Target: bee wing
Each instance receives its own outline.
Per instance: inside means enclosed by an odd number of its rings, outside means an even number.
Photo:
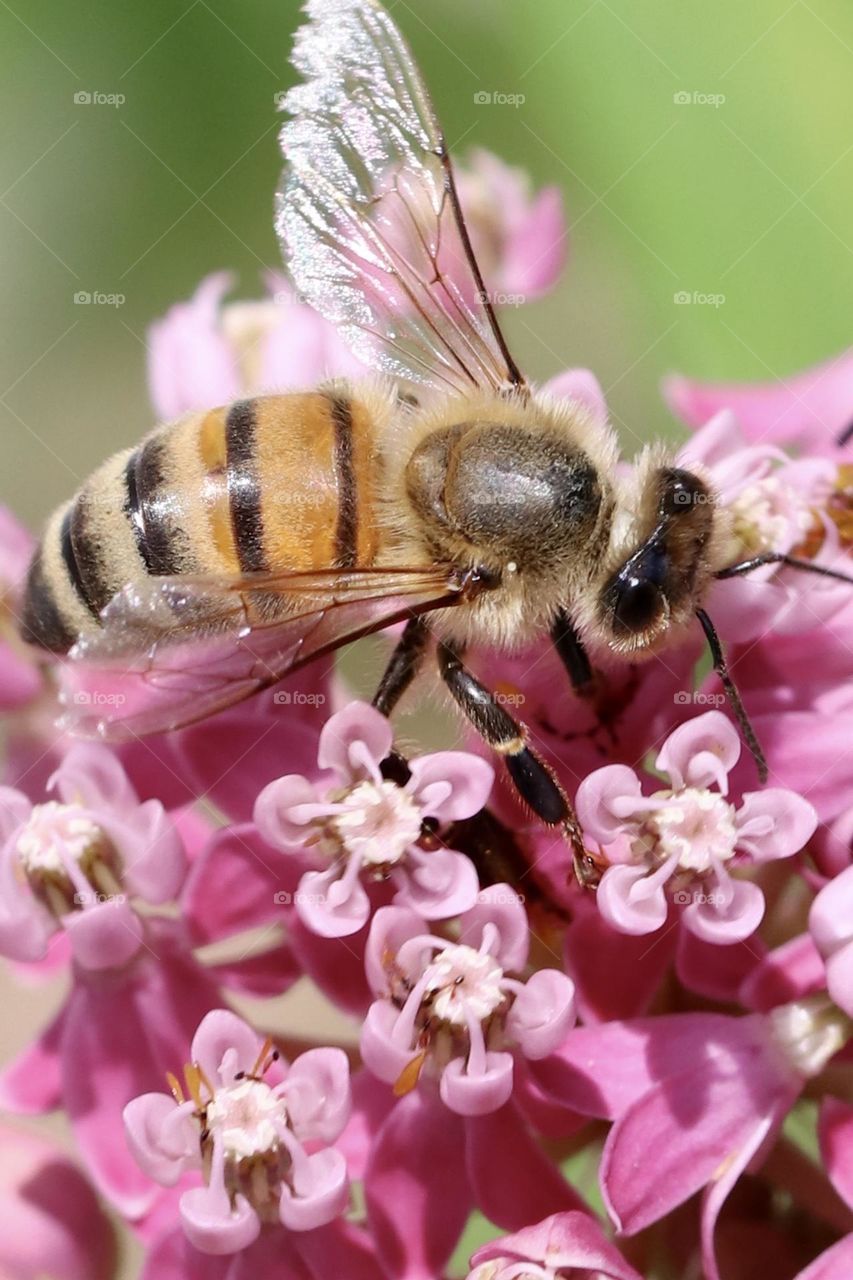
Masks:
[[[77,641],[61,669],[60,693],[65,709],[62,726],[74,733],[119,741],[182,727],[209,716],[273,684],[301,665],[354,639],[421,612],[462,602],[465,581],[445,566],[422,569],[363,570],[310,573],[253,574],[237,580],[157,578],[121,590],[101,614],[102,629]]]
[[[334,323],[357,356],[379,371],[447,393],[525,385],[507,348],[474,257],[457,196],[448,151],[427,92],[407,46],[388,14],[375,0],[307,0],[308,21],[297,33],[293,62],[306,81],[287,93],[283,105],[293,118],[281,130],[281,145],[287,162],[277,200],[276,224],[284,258],[296,287],[321,314]]]

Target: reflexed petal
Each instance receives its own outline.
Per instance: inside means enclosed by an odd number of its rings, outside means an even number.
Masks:
[[[595,770],[582,781],[576,793],[575,806],[579,820],[584,831],[602,844],[610,843],[623,832],[633,810],[633,803],[642,796],[640,781],[633,770],[624,765],[611,765]]]
[[[498,941],[490,950],[504,971],[519,972],[526,966],[529,947],[529,928],[525,908],[517,890],[508,884],[489,885],[480,892],[476,905],[463,916],[460,941],[475,947],[480,947],[486,925],[493,924],[498,932]]]
[[[813,806],[796,793],[780,788],[765,788],[762,792],[746,793],[736,815],[737,837],[737,848],[748,852],[755,861],[764,861],[789,856],[800,851],[815,832],[818,822],[818,816]]]
[[[229,1010],[220,1008],[211,1011],[203,1018],[193,1038],[191,1049],[191,1061],[199,1064],[214,1085],[219,1081],[230,1083],[239,1072],[251,1073],[261,1047],[261,1038],[248,1024]]]
[[[367,703],[353,702],[328,720],[321,731],[318,749],[318,763],[321,769],[332,769],[345,784],[372,775],[371,764],[374,771],[389,753],[393,743],[393,731],[390,721]]]
[[[296,1167],[295,1190],[283,1184],[279,1207],[280,1218],[284,1226],[293,1231],[307,1231],[326,1225],[345,1211],[348,1203],[349,1191],[346,1166],[343,1156],[332,1147],[309,1156]]]
[[[288,846],[299,848],[312,834],[311,824],[325,805],[315,784],[300,775],[288,775],[269,783],[258,795],[254,808],[254,821],[261,834],[273,847],[287,850]]]
[[[724,945],[739,942],[751,936],[759,926],[764,915],[765,903],[763,892],[759,886],[748,881],[730,880],[731,897],[725,904],[717,903],[715,894],[708,895],[714,901],[694,901],[684,909],[682,919],[685,926],[704,941]]]
[[[120,899],[101,902],[65,916],[65,926],[74,959],[84,968],[92,970],[103,970],[125,966],[135,955],[142,944],[144,933],[142,922],[126,900]]]
[[[296,1058],[286,1076],[285,1094],[287,1109],[293,1131],[300,1140],[316,1139],[330,1144],[340,1135],[349,1118],[351,1103],[349,1063],[345,1053],[338,1048],[315,1048],[307,1051]]]
[[[294,897],[295,908],[307,929],[321,937],[334,938],[347,937],[361,930],[370,917],[371,905],[366,891],[357,878],[349,882],[347,897],[342,896],[346,883],[342,877],[340,868],[336,866],[323,871],[311,871],[303,875]]]
[[[394,902],[410,908],[426,920],[448,919],[466,912],[474,906],[479,892],[479,879],[474,863],[464,854],[440,846],[425,853],[419,852],[410,859],[405,879]]]
[[[218,1255],[236,1253],[250,1245],[260,1234],[260,1220],[246,1199],[240,1193],[236,1196],[232,1207],[222,1187],[197,1187],[184,1192],[180,1202],[180,1214],[185,1233],[191,1244],[201,1252]]]
[[[139,803],[138,797],[114,752],[102,744],[93,742],[75,742],[64,756],[48,785],[55,790],[64,804],[75,804],[94,810],[103,809],[128,816]]]
[[[412,910],[401,906],[383,907],[374,915],[369,932],[365,958],[365,968],[368,981],[375,995],[384,996],[387,990],[387,977],[384,963],[388,955],[396,955],[403,943],[428,932],[423,919]]]
[[[685,786],[701,788],[716,785],[723,795],[728,791],[727,776],[739,759],[741,752],[741,743],[737,731],[728,719],[719,711],[708,711],[685,722],[671,733],[658,754],[655,764],[658,770],[668,775],[676,789]]]
[[[662,884],[644,886],[643,882],[650,878],[647,868],[624,865],[610,866],[605,872],[597,889],[597,903],[603,917],[613,927],[626,933],[638,936],[654,932],[666,922],[668,911],[668,901]]]
[[[479,812],[488,800],[494,780],[494,770],[486,760],[470,753],[458,751],[444,751],[410,760],[411,778],[405,788],[425,816],[433,817],[442,822],[452,822],[468,818]]]
[[[463,1059],[454,1057],[446,1066],[440,1079],[440,1096],[447,1106],[460,1116],[483,1116],[495,1111],[508,1101],[512,1093],[513,1075],[513,1060],[511,1054],[487,1051],[485,1071],[470,1074]]]
[[[151,1178],[162,1186],[174,1186],[186,1169],[199,1166],[198,1128],[192,1116],[193,1103],[179,1107],[174,1098],[164,1093],[148,1093],[131,1100],[124,1109],[123,1116],[126,1138],[131,1151],[141,1169]]]
[[[557,1271],[572,1269],[594,1272],[610,1280],[641,1280],[637,1272],[627,1263],[618,1250],[605,1236],[599,1224],[590,1214],[574,1210],[555,1214],[532,1226],[527,1226],[513,1234],[496,1240],[478,1249],[471,1259],[471,1265],[478,1265],[501,1258],[528,1260],[547,1265]]]
[[[507,1020],[507,1028],[528,1058],[537,1059],[545,1057],[560,1045],[576,1019],[574,983],[558,970],[546,969],[533,974],[515,1000]]]

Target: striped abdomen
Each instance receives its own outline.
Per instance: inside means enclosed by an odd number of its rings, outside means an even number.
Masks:
[[[377,525],[374,512],[378,437],[384,424],[377,420],[376,406],[338,388],[329,391],[253,398],[205,413],[194,413],[149,435],[137,448],[116,454],[97,470],[74,498],[52,516],[31,566],[25,595],[23,631],[27,639],[55,652],[65,652],[79,636],[99,626],[98,615],[118,590],[147,576],[193,574],[235,576],[250,572],[343,568],[372,564],[377,551]]]

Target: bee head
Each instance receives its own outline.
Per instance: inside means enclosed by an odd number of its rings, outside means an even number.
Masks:
[[[650,471],[644,485],[642,506],[647,513],[643,535],[632,551],[611,568],[600,591],[597,604],[597,627],[613,650],[628,653],[652,648],[659,637],[693,619],[698,596],[708,577],[708,544],[713,531],[714,497],[705,483],[695,473],[675,467],[661,467]]]

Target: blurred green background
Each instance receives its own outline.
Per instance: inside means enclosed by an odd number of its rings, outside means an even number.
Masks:
[[[658,396],[659,378],[674,368],[705,377],[777,378],[836,352],[850,342],[853,293],[853,9],[848,0],[721,0],[717,3],[613,0],[399,0],[392,7],[425,71],[452,144],[487,146],[563,189],[572,229],[572,265],[553,296],[505,317],[518,357],[535,378],[578,363],[597,370],[630,449],[640,437],[675,430]],[[2,436],[2,497],[36,523],[111,449],[130,442],[152,424],[145,383],[145,328],[212,269],[235,269],[242,297],[259,293],[259,272],[278,263],[270,207],[279,169],[274,94],[289,83],[287,56],[298,12],[297,0],[157,0],[120,6],[105,0],[1,0],[0,5],[0,429]],[[74,305],[77,291],[124,294],[121,307]],[[476,105],[476,92],[524,94],[523,107]],[[80,92],[125,96],[121,106],[74,103]],[[724,303],[674,303],[679,292],[724,296]]]

